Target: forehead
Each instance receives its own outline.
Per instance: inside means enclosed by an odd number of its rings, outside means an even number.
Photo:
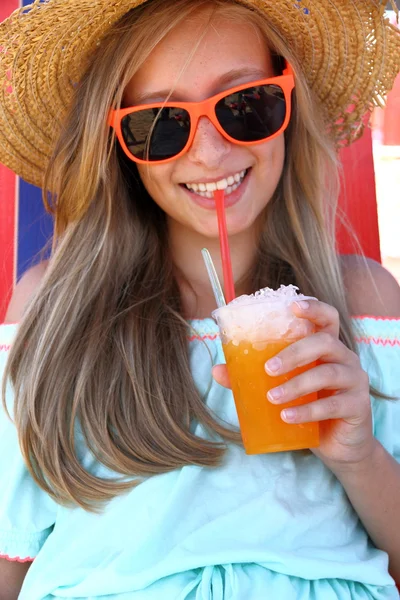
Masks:
[[[251,24],[216,15],[210,25],[206,25],[207,15],[202,14],[191,17],[184,25],[175,28],[158,44],[142,67],[132,79],[125,92],[125,100],[135,105],[140,97],[148,97],[150,102],[164,99],[156,98],[157,94],[151,98],[151,94],[160,90],[170,90],[174,88],[174,96],[180,96],[181,100],[196,101],[237,84],[273,75],[271,56],[266,43],[259,30]],[[217,89],[218,83],[224,75],[233,71],[238,74],[231,83],[226,78],[223,86]],[[243,70],[243,77],[239,75]],[[250,75],[254,71],[255,76]]]

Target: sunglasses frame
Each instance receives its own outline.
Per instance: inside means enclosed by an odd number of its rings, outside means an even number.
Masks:
[[[200,102],[161,102],[141,105],[120,109],[111,109],[108,116],[108,124],[115,132],[118,140],[123,150],[129,159],[139,164],[155,165],[168,163],[179,158],[187,152],[192,145],[197,129],[200,118],[207,117],[221,135],[230,142],[237,145],[248,146],[256,145],[273,139],[280,135],[288,126],[291,115],[291,93],[295,86],[294,76],[292,67],[287,63],[282,75],[249,82],[226,90]],[[249,88],[274,83],[283,89],[286,105],[286,113],[284,122],[278,131],[264,139],[253,141],[238,141],[227,134],[218,121],[215,111],[216,104],[223,98],[232,94]],[[128,148],[123,137],[121,122],[126,115],[143,110],[165,108],[181,108],[189,114],[190,120],[190,130],[188,140],[183,149],[177,154],[169,158],[155,161],[141,159],[134,156]]]

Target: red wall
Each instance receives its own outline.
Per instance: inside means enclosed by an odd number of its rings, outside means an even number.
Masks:
[[[383,126],[383,144],[400,146],[400,73],[396,78],[394,86],[387,98],[387,105],[384,112],[385,116]]]
[[[361,139],[341,151],[341,156],[343,167],[343,186],[340,198],[340,207],[344,211],[349,222],[356,233],[364,253],[369,257],[381,262],[380,248],[374,168],[373,158],[371,130],[367,128]],[[353,253],[357,250],[354,245],[354,241],[345,229],[338,222],[338,246],[341,253],[348,254]]]
[[[17,186],[17,180],[13,173],[0,164],[0,323],[3,322],[5,310],[9,300],[11,291],[15,283],[16,265],[16,234],[17,210],[18,204],[16,200]],[[1,0],[0,5],[0,21],[4,20],[12,11],[19,7],[19,0]]]

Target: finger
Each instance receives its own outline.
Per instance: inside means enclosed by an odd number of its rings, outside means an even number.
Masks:
[[[337,309],[330,305],[316,300],[307,300],[303,301],[293,302],[292,309],[295,315],[301,318],[306,318],[314,324],[319,331],[324,331],[336,337],[339,337],[340,327],[340,317]]]
[[[228,373],[226,366],[227,365],[221,364],[217,365],[212,368],[212,374],[216,382],[222,386],[227,388],[231,388],[231,386]]]
[[[291,372],[295,369],[301,367],[311,364],[318,361],[329,363],[341,363],[350,365],[355,368],[359,368],[359,360],[358,356],[344,345],[337,337],[325,332],[319,332],[301,339],[285,348],[265,364],[266,372],[270,375],[275,376]]]
[[[293,424],[323,421],[335,419],[356,419],[359,421],[364,419],[368,412],[368,407],[366,403],[361,416],[359,403],[357,395],[348,392],[344,392],[340,394],[334,394],[322,400],[317,400],[301,406],[292,407],[286,408],[281,411],[281,417],[285,422]]]
[[[366,373],[360,368],[358,371],[347,365],[331,363],[320,365],[292,378],[283,384],[270,390],[267,395],[269,401],[275,404],[280,404],[289,402],[307,395],[325,390],[345,391],[358,390],[368,391]]]

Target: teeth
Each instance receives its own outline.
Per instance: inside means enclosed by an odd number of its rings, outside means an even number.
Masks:
[[[220,181],[212,183],[200,183],[186,184],[186,186],[189,190],[199,194],[200,195],[211,199],[213,196],[213,192],[217,190],[225,190],[227,195],[228,195],[237,189],[242,182],[245,176],[247,171],[243,170],[241,172]]]

